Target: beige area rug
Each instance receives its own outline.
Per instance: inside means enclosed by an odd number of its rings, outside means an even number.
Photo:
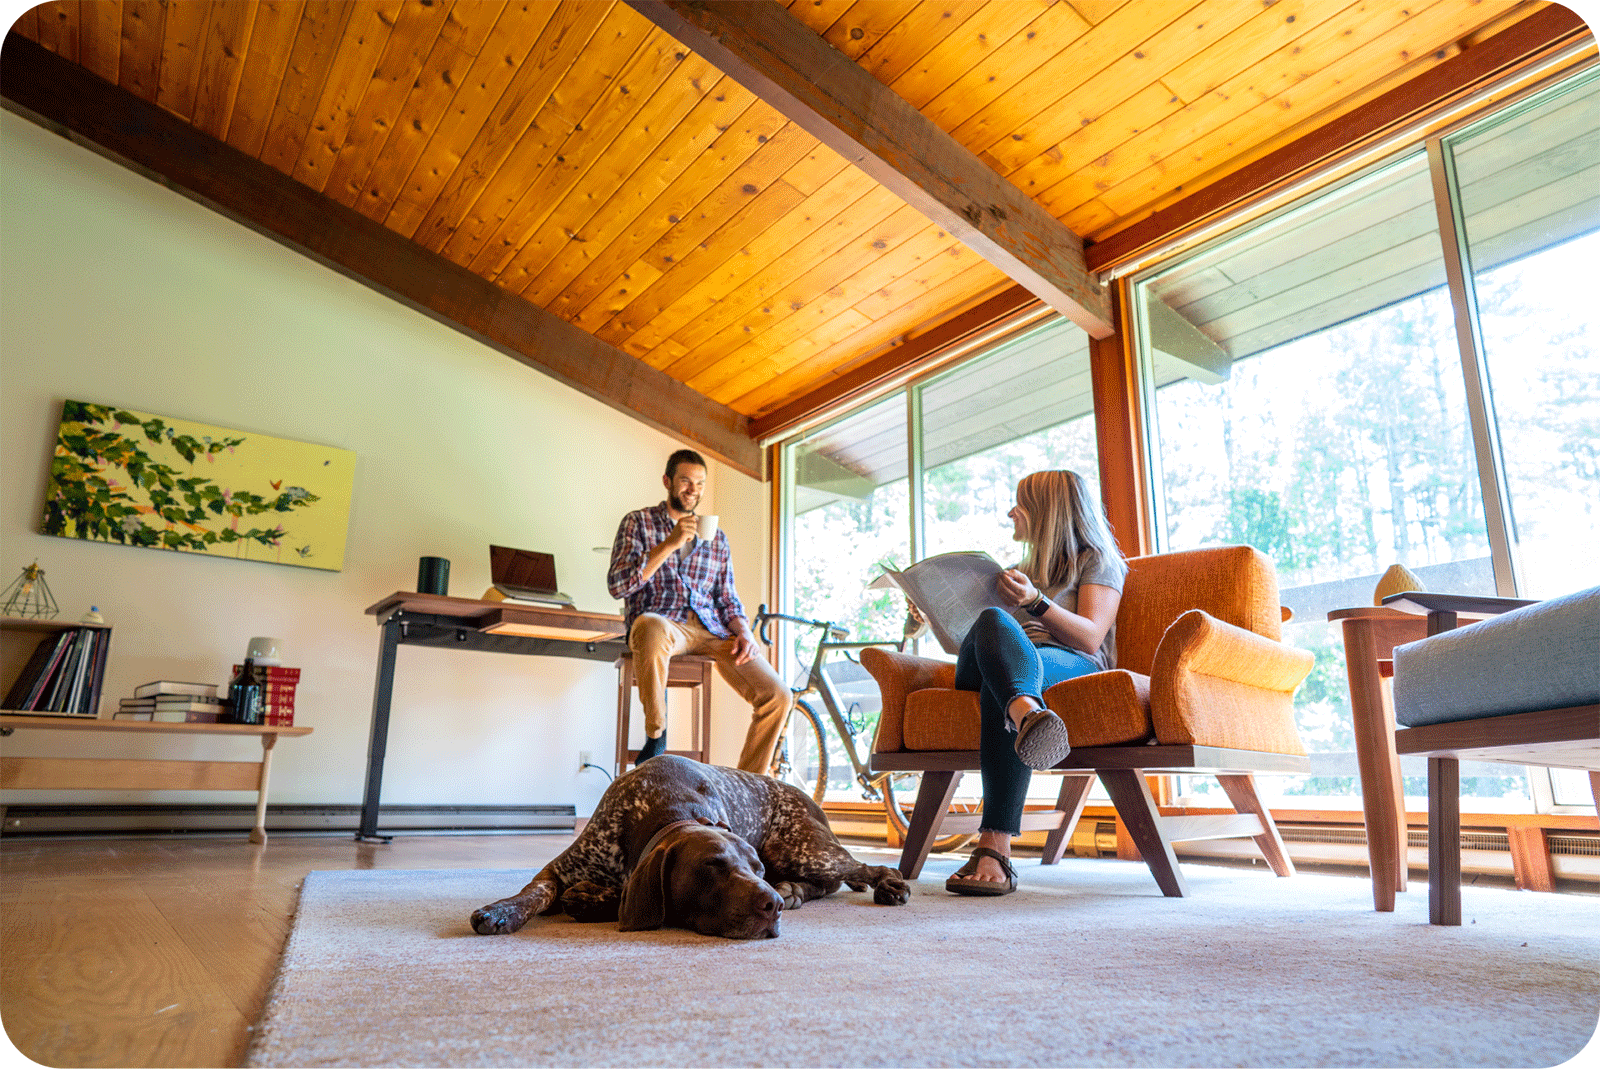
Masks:
[[[256,1066],[1543,1066],[1583,1062],[1600,1013],[1600,899],[1467,887],[1459,929],[1428,926],[1426,885],[1414,883],[1391,915],[1374,913],[1366,879],[1306,874],[1280,880],[1263,871],[1186,864],[1190,898],[1163,899],[1142,863],[1070,858],[1055,867],[1022,861],[1020,891],[999,900],[956,898],[941,889],[957,858],[934,858],[905,908],[875,907],[866,895],[845,892],[785,915],[781,939],[738,943],[675,930],[619,934],[613,924],[579,925],[564,917],[539,918],[514,936],[477,937],[467,923],[472,909],[519,889],[531,871],[343,871],[310,873],[276,982],[246,1061]]]

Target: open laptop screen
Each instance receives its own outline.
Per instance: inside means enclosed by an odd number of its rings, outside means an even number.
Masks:
[[[491,580],[494,585],[512,590],[522,590],[554,596],[558,591],[554,555],[500,546],[491,546]]]

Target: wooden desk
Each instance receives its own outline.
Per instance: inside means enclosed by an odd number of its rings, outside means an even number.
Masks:
[[[388,842],[391,837],[378,834],[377,825],[381,783],[393,693],[393,679],[398,646],[405,645],[548,656],[574,657],[613,663],[627,651],[622,616],[565,609],[544,609],[498,602],[401,591],[392,594],[364,610],[376,617],[381,629],[369,741],[368,769],[361,817],[355,840]]]
[[[0,714],[0,733],[10,735],[15,729],[154,734],[258,736],[262,744],[262,759],[257,762],[190,761],[159,759],[7,757],[0,760],[0,788],[15,789],[219,790],[252,790],[257,792],[256,820],[249,834],[250,842],[265,843],[264,821],[273,749],[280,736],[306,736],[314,730],[308,726],[278,726],[213,723],[184,723]]]

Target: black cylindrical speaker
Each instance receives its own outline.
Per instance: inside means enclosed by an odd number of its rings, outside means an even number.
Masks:
[[[426,556],[419,559],[417,591],[425,594],[448,595],[450,561],[445,558]]]

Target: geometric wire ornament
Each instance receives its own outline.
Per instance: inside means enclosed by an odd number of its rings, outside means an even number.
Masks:
[[[23,569],[21,575],[7,588],[0,611],[8,616],[38,619],[52,619],[58,614],[59,609],[44,578],[45,574],[36,561]]]

